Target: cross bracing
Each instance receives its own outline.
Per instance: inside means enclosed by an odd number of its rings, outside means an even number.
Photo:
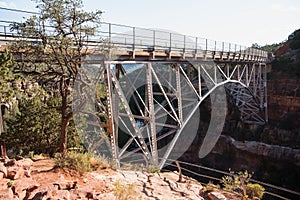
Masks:
[[[199,107],[205,99],[210,98],[211,104],[211,123],[207,135],[204,139],[199,156],[203,157],[208,154],[216,142],[223,128],[227,110],[226,97],[231,98],[235,105],[240,111],[241,120],[246,123],[262,125],[267,122],[266,73],[266,63],[223,63],[187,61],[182,62],[162,61],[102,61],[98,64],[94,60],[92,64],[87,63],[88,68],[92,68],[99,73],[89,73],[94,75],[94,83],[97,87],[91,90],[89,98],[94,107],[94,111],[101,114],[93,123],[89,122],[89,131],[93,126],[97,126],[97,131],[102,133],[93,139],[92,150],[103,149],[102,145],[106,145],[107,153],[114,158],[117,167],[127,162],[140,163],[157,166],[162,169],[167,159],[174,158],[188,148],[197,132]],[[97,95],[99,88],[103,90],[105,95]],[[84,95],[77,99],[79,103]],[[87,117],[85,121],[91,121]]]

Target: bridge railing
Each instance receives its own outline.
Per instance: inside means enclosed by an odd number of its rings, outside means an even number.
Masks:
[[[107,31],[101,30],[100,33],[104,38],[109,38],[109,41],[114,44],[124,45],[126,50],[147,50],[151,49],[157,51],[172,51],[182,53],[188,53],[192,54],[204,52],[235,53],[247,56],[258,57],[266,61],[268,57],[267,52],[258,49],[250,48],[240,45],[226,42],[211,40],[205,38],[189,36],[176,33],[169,32],[158,30],[147,29],[125,26],[128,30],[124,33],[114,31],[122,25],[120,25],[107,23],[108,29]],[[128,45],[130,49],[128,49]]]
[[[137,47],[139,46],[144,47],[153,47],[157,49],[172,49],[176,50],[179,49],[186,52],[191,51],[208,51],[231,52],[244,51],[249,48],[245,46],[226,42],[212,40],[204,38],[185,35],[180,34],[173,32],[169,32],[161,30],[149,29],[135,27],[116,24],[102,22],[101,29],[99,32],[100,35],[115,44],[131,45]],[[253,53],[253,55],[260,56],[264,51],[259,50]]]
[[[99,43],[105,41],[112,44],[121,50],[134,51],[151,51],[174,52],[185,54],[207,54],[211,53],[220,55],[227,54],[237,54],[243,56],[254,58],[261,61],[268,61],[268,52],[258,49],[251,48],[237,44],[219,41],[204,38],[185,35],[173,32],[170,32],[162,30],[149,29],[136,27],[117,24],[102,22],[100,28],[96,31],[95,35],[90,37],[88,41],[92,43]],[[16,31],[11,29],[11,24],[14,22],[0,20],[0,40],[6,40],[16,38],[21,36]],[[48,26],[46,31],[52,32],[54,27]]]

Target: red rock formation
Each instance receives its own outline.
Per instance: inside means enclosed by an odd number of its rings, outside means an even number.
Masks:
[[[287,53],[291,50],[289,47],[289,46],[291,42],[291,40],[286,41],[280,48],[279,48],[273,53],[276,58],[278,58],[278,57]]]

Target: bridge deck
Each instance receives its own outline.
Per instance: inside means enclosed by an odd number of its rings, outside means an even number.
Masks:
[[[87,46],[93,50],[99,49],[101,46],[108,46],[110,51],[111,59],[122,60],[181,60],[188,59],[207,60],[245,62],[268,62],[268,53],[259,49],[251,48],[231,43],[212,40],[198,37],[194,37],[171,32],[162,31],[128,26],[103,22],[101,25],[101,29],[92,37],[87,40]],[[0,42],[5,43],[20,39],[22,38],[17,32],[10,29],[10,25],[14,22],[4,21],[0,21]],[[29,42],[40,41],[36,38],[27,38]],[[49,34],[52,34],[49,29]]]
[[[233,52],[211,51],[205,51],[189,53],[184,53],[176,51],[169,52],[157,51],[134,50],[134,51],[127,50],[120,51],[122,50],[113,50],[111,53],[113,58],[116,60],[211,60],[220,61],[243,62],[266,62],[266,59],[259,56],[252,55],[245,53]]]

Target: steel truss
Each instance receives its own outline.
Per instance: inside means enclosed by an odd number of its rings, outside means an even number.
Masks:
[[[147,62],[129,61],[108,61],[101,65],[99,72],[105,72],[99,75],[98,83],[105,85],[106,98],[95,99],[98,111],[107,115],[101,121],[100,131],[107,133],[107,139],[110,139],[111,149],[111,154],[118,167],[127,162],[138,163],[142,161],[147,165],[153,165],[162,168],[173,150],[181,135],[186,134],[185,129],[198,111],[200,104],[208,97],[214,97],[219,102],[226,102],[226,97],[214,93],[222,88],[231,98],[241,113],[241,120],[246,123],[263,125],[267,119],[266,63],[241,64],[204,62],[163,62],[151,61]],[[226,110],[224,104],[219,104],[218,111],[223,116],[221,110]],[[215,124],[223,129],[223,123]]]

